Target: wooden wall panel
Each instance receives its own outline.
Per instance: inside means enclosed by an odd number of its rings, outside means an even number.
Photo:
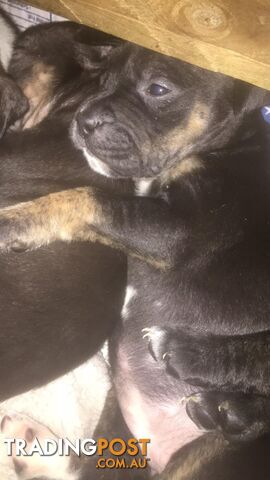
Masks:
[[[28,0],[29,4],[43,8],[88,25],[152,49],[187,61],[214,71],[222,72],[258,85],[270,89],[270,0],[204,0],[200,1],[184,0]]]

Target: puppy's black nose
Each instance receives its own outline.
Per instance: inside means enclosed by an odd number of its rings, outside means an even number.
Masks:
[[[108,108],[102,108],[95,107],[91,108],[84,109],[78,113],[77,118],[79,129],[81,134],[85,136],[92,132],[96,129],[106,124],[110,124],[114,122],[115,118],[113,112]]]

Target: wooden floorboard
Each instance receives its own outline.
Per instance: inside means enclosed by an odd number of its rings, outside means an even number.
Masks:
[[[152,49],[187,61],[194,64],[214,71],[218,71],[266,88],[270,89],[270,0],[222,0],[216,1],[168,0],[30,0],[26,3],[45,9],[120,37]]]

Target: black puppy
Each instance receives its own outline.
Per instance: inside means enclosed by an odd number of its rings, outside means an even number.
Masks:
[[[1,318],[0,349],[0,400],[45,383],[76,366],[96,352],[118,320],[126,274],[125,260],[115,252],[98,245],[92,246],[85,243],[67,245],[60,244],[22,255],[14,253],[0,256],[1,274],[0,312]],[[91,182],[93,177],[82,154],[73,147],[68,135],[69,126],[78,106],[98,85],[97,65],[99,61],[95,51],[95,45],[105,42],[101,49],[112,48],[113,42],[110,38],[93,30],[67,22],[62,24],[46,25],[32,28],[19,36],[9,71],[28,97],[30,108],[26,118],[32,128],[17,132],[11,132],[2,139],[0,145],[1,167],[0,204],[4,206],[64,188],[78,186]],[[87,66],[84,62],[84,49],[88,50],[93,46],[91,61],[88,55]]]
[[[86,239],[103,242],[128,253],[128,285],[122,312],[123,323],[111,346],[116,388],[126,422],[135,436],[151,438],[152,472],[161,472],[172,453],[201,434],[187,415],[181,397],[188,397],[188,414],[204,429],[222,428],[228,436],[239,438],[254,437],[269,429],[269,358],[269,325],[270,303],[269,260],[270,180],[268,135],[259,109],[270,100],[269,93],[260,89],[133,46],[125,45],[114,49],[108,57],[100,91],[91,96],[79,107],[71,129],[72,141],[83,152],[91,168],[108,177],[122,177],[135,179],[138,194],[146,198],[107,195],[104,190],[89,188],[71,189],[3,210],[0,216],[1,247],[8,250],[19,245],[24,248],[33,248],[57,240]]]
[[[3,135],[7,128],[23,115],[28,110],[28,101],[14,81],[7,73],[7,69],[12,55],[13,45],[18,34],[17,28],[12,22],[2,9],[0,9],[0,30],[1,34],[0,43],[0,137]]]

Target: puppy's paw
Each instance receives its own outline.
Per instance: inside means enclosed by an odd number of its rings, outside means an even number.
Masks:
[[[169,328],[163,328],[156,326],[149,328],[142,329],[143,336],[148,342],[148,348],[150,353],[156,362],[158,362],[163,365],[167,373],[177,379],[187,380],[191,371],[189,370],[189,366],[194,365],[194,362],[189,362],[190,355],[187,338]]]
[[[6,251],[23,252],[27,250],[30,250],[36,246],[34,243],[34,225],[31,220],[31,216],[27,213],[29,208],[32,204],[32,202],[25,202],[27,203],[18,204],[13,206],[0,209],[0,250]]]
[[[186,410],[188,415],[191,419],[197,426],[200,429],[208,431],[216,430],[220,429],[220,415],[219,404],[222,400],[219,393],[209,392],[201,392],[193,394],[185,399]]]
[[[270,427],[269,419],[270,409],[270,401],[266,398],[258,396],[241,393],[201,392],[188,397],[186,401],[186,410],[189,416],[192,420],[200,429],[207,430],[220,430],[228,441],[233,442],[249,441],[255,439],[260,436],[269,431]]]
[[[27,98],[24,95],[19,87],[8,75],[2,74],[0,77],[0,138],[3,136],[8,127],[12,125],[25,114],[29,106]]]

